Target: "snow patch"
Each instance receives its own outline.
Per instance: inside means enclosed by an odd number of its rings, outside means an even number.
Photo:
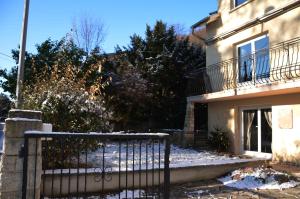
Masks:
[[[133,191],[129,190],[125,190],[121,192],[119,193],[121,194],[117,194],[109,195],[105,198],[107,199],[111,199],[128,198],[128,199],[133,198],[131,199],[136,198],[140,198],[141,196],[141,199],[144,195],[145,194],[143,190],[135,190]]]
[[[121,144],[121,153],[119,156],[119,151],[120,149],[118,144],[113,143],[105,145],[105,165],[110,166],[114,170],[119,170],[119,158],[121,158],[121,170],[125,170],[127,164],[127,170],[132,170],[145,169],[147,165],[149,169],[153,167],[155,168],[163,168],[164,164],[164,145],[156,143],[157,144],[143,144],[140,149],[139,144],[129,143],[127,149],[125,144]],[[243,162],[252,161],[248,159],[241,159],[237,157],[232,157],[225,155],[220,155],[216,153],[207,151],[197,151],[193,149],[189,149],[181,148],[175,145],[171,145],[170,156],[170,168],[176,168],[196,166],[215,165]],[[103,161],[103,150],[104,149],[100,148],[93,152],[89,153],[88,158],[88,163],[94,167],[100,167]],[[86,158],[83,154],[82,159]],[[139,157],[141,157],[141,162],[139,158]]]
[[[234,171],[227,176],[217,179],[220,181],[226,186],[227,186],[239,189],[281,189],[279,190],[284,189],[295,187],[300,184],[300,182],[297,182],[294,178],[289,175],[285,173],[279,172],[270,168],[267,168],[260,167],[256,168],[251,168],[239,169]]]
[[[199,198],[203,195],[201,194],[208,193],[208,190],[194,190],[196,191],[186,192],[184,193],[186,194],[188,198],[195,198],[195,197]]]

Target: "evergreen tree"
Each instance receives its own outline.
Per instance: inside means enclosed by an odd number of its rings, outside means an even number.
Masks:
[[[114,92],[108,92],[108,101],[114,112],[120,119],[121,127],[129,129],[138,127],[147,129],[150,128],[182,128],[184,119],[186,102],[186,82],[185,75],[193,69],[205,66],[205,58],[203,49],[199,46],[195,46],[190,43],[187,38],[179,39],[174,30],[174,26],[169,26],[161,21],[158,21],[153,28],[147,25],[144,40],[141,36],[135,35],[132,36],[130,45],[123,49],[117,48],[117,54],[122,54],[122,59],[117,55],[110,64],[105,64],[115,67],[114,74],[123,81],[113,88]],[[129,83],[132,79],[127,76],[129,74],[137,79],[133,81],[144,86],[136,87]],[[121,71],[115,72],[119,69]]]

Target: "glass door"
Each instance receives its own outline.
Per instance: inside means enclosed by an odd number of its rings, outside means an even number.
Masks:
[[[242,123],[243,139],[243,149],[244,151],[264,153],[272,153],[272,147],[271,149],[272,141],[272,113],[270,108],[266,108],[264,109],[259,109],[243,110],[242,113],[242,119],[243,125]]]
[[[244,134],[244,150],[247,151],[258,151],[258,125],[257,114],[257,110],[245,110],[244,112],[244,116],[243,120],[244,126],[243,130]]]
[[[244,43],[237,46],[238,68],[238,82],[241,83],[260,80],[260,79],[269,78],[270,74],[269,53],[269,37],[266,35],[259,37],[250,41]]]
[[[272,153],[271,145],[272,143],[272,114],[271,109],[261,109],[261,130],[261,152],[266,153]]]

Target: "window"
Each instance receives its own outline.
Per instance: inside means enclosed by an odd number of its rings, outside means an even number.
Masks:
[[[235,7],[236,7],[246,2],[247,1],[249,0],[235,0]]]
[[[237,46],[238,68],[238,79],[239,83],[241,83],[251,81],[257,81],[265,78],[269,78],[270,74],[269,53],[269,39],[267,35],[263,36],[239,45]]]

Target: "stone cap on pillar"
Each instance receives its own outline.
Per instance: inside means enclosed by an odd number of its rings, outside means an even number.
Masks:
[[[42,120],[42,113],[41,111],[27,110],[15,109],[11,109],[8,114],[8,118],[20,118],[35,119]]]

